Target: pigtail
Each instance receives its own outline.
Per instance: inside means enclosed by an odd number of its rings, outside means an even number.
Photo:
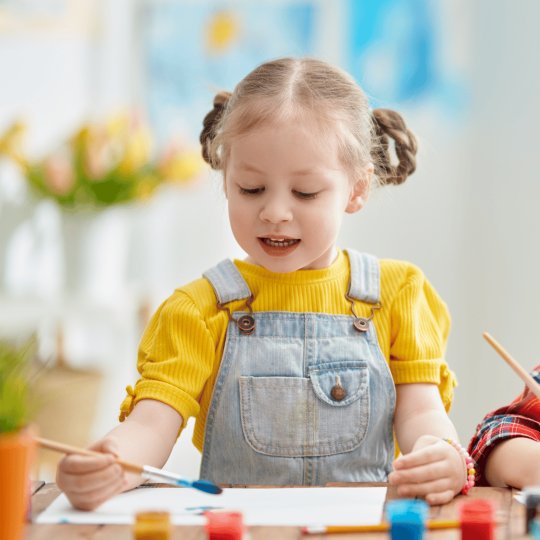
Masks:
[[[203,158],[211,167],[215,169],[219,168],[219,163],[215,156],[212,155],[210,148],[217,132],[217,127],[222,117],[230,97],[232,93],[226,92],[220,92],[215,97],[213,103],[214,107],[205,117],[203,121],[203,128],[199,138],[202,148],[202,154]]]
[[[375,173],[382,185],[391,184],[398,185],[404,182],[408,176],[412,174],[416,168],[417,141],[413,133],[407,127],[403,119],[397,112],[387,109],[376,109],[371,112],[375,135],[375,139],[372,152],[375,168]],[[398,165],[392,165],[389,149],[389,138],[393,139],[396,154],[398,159]]]

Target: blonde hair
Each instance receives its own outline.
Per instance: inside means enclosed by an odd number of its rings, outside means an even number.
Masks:
[[[282,58],[261,64],[246,76],[236,87],[233,93],[221,92],[214,99],[214,107],[205,117],[200,137],[203,158],[216,170],[222,170],[226,167],[231,141],[260,125],[281,120],[287,121],[306,118],[317,120],[322,128],[334,130],[337,135],[342,162],[355,175],[361,175],[367,165],[372,161],[380,184],[401,184],[415,170],[417,145],[415,137],[407,128],[403,119],[397,112],[386,109],[370,110],[366,95],[350,75],[340,69],[320,60],[309,58]],[[390,139],[394,140],[394,149],[398,162],[395,166],[390,155]]]

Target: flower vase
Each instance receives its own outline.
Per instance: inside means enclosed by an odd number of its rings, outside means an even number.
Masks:
[[[0,202],[0,219],[1,223],[0,230],[0,288],[16,288],[21,289],[20,283],[23,281],[25,276],[21,279],[16,274],[20,274],[20,268],[17,273],[13,267],[13,253],[17,254],[17,249],[20,245],[20,241],[26,239],[21,237],[30,229],[34,211],[34,207],[27,205],[21,206]]]
[[[95,301],[109,301],[123,291],[126,285],[130,239],[129,213],[126,207],[111,207],[103,210],[63,213],[64,289],[67,295],[91,297]]]

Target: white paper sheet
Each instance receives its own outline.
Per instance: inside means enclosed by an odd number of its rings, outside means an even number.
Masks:
[[[118,495],[91,512],[78,511],[72,508],[66,497],[62,494],[43,512],[35,519],[37,523],[112,524],[133,524],[135,512],[149,510],[164,510],[170,512],[172,523],[179,525],[200,525],[205,523],[205,518],[200,514],[205,510],[241,511],[246,525],[272,525],[295,526],[318,525],[350,525],[375,524],[380,522],[386,493],[386,487],[330,487],[322,488],[249,488],[225,489],[221,495],[216,496],[189,489],[161,488],[142,488]]]

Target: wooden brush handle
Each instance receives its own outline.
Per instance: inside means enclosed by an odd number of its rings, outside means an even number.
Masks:
[[[540,385],[535,380],[512,356],[488,333],[484,331],[483,336],[488,342],[508,364],[523,381],[530,390],[535,394],[538,399],[540,399]]]
[[[34,437],[35,441],[42,447],[47,449],[69,454],[76,454],[94,457],[101,457],[105,454],[99,452],[73,446],[46,439],[38,437]],[[124,461],[117,458],[114,460],[126,471],[138,474],[142,474],[143,470],[143,466]]]

